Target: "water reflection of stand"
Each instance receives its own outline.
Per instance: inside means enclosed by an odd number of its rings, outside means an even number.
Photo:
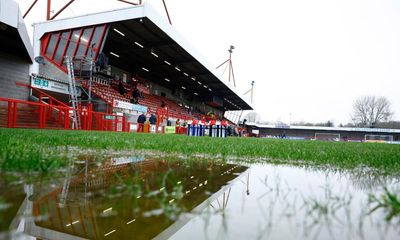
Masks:
[[[197,214],[201,214],[206,209],[210,207],[218,211],[213,205],[213,203],[217,202],[221,211],[223,216],[222,218],[223,222],[222,225],[226,227],[226,219],[224,215],[224,211],[227,207],[229,202],[230,197],[230,193],[233,185],[238,181],[242,181],[241,178],[243,178],[247,170],[239,173],[242,173],[237,177],[227,182],[225,186],[221,189],[213,194],[206,200],[198,205],[194,208],[192,210],[189,214],[182,214],[177,221],[154,238],[152,238],[156,240],[163,239],[168,239],[175,234],[185,225],[193,219]],[[222,195],[222,206],[219,200]],[[240,166],[246,168],[248,167]]]
[[[249,179],[250,175],[250,170],[247,171],[246,181],[247,182],[245,182],[241,180],[242,183],[246,185],[246,195],[250,195],[249,183],[250,177]]]
[[[250,195],[249,184],[249,177],[250,171],[248,171],[247,177],[246,192],[247,195]]]
[[[69,166],[65,180],[64,180],[59,202],[60,206],[64,206],[67,200],[68,196],[69,189],[72,177],[72,173],[74,168],[74,162],[75,161],[71,160]],[[88,178],[88,176],[89,160],[85,160],[85,167],[77,173],[79,174],[79,173],[84,171],[84,175],[83,179],[84,185],[84,204],[87,204],[87,196],[88,196],[87,192],[89,183]]]
[[[69,165],[66,176],[65,181],[64,179],[62,190],[60,196],[59,204],[60,206],[64,206],[67,198],[70,184],[72,177],[72,173],[74,165],[74,162],[71,158],[69,164]]]
[[[228,203],[231,190],[231,187],[229,187],[229,189],[223,193],[222,207],[219,201],[219,199],[217,199],[217,202],[219,206],[222,210],[225,210],[227,206]],[[211,203],[210,206],[212,206],[213,207]],[[226,193],[227,192],[229,193]]]

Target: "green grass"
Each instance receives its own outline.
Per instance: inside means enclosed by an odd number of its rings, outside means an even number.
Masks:
[[[370,209],[370,214],[380,209],[384,211],[386,216],[385,219],[387,221],[392,221],[392,219],[396,218],[398,222],[400,215],[400,196],[398,192],[399,191],[391,191],[384,187],[384,191],[380,196],[376,196],[372,194],[370,194],[369,199],[369,204],[375,205],[371,211]]]
[[[304,165],[310,164],[323,166],[327,165],[347,169],[363,166],[388,172],[400,172],[400,145],[395,145],[376,143],[357,143],[285,140],[276,139],[230,138],[223,139],[204,137],[191,137],[179,135],[143,134],[110,132],[45,130],[21,129],[0,129],[0,168],[4,170],[32,170],[45,172],[66,165],[67,154],[79,150],[84,153],[86,149],[118,151],[125,150],[146,150],[157,151],[170,154],[182,154],[187,156],[198,155],[206,155],[212,158],[238,158],[245,160],[281,162]]]

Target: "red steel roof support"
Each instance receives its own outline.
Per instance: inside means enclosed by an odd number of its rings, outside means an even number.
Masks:
[[[56,17],[62,12],[71,4],[76,0],[71,0],[65,5],[56,13],[49,19],[47,20],[52,20]],[[50,14],[48,11],[48,16],[50,16]],[[52,0],[48,0],[50,1]]]
[[[28,9],[24,15],[23,16],[24,19],[28,14],[30,11],[34,6],[37,2],[39,0],[35,0],[32,4]]]
[[[142,4],[142,0],[139,0],[139,3],[136,3],[125,0],[116,0],[118,1],[133,5],[141,5]]]
[[[172,24],[169,14],[165,1],[166,0],[162,0],[164,6],[168,19],[168,20],[170,24],[171,26]]]

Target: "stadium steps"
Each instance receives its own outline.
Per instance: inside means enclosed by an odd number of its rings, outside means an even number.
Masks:
[[[8,116],[7,106],[6,102],[4,105],[3,103],[5,102],[1,102],[0,107],[0,128],[6,128],[7,126],[7,118],[8,120],[7,116]]]
[[[148,112],[155,114],[160,107],[163,101],[168,107],[168,112],[170,117],[184,119],[192,118],[193,116],[189,115],[186,108],[180,106],[175,102],[171,100],[161,96],[154,95],[143,93],[144,97],[138,100],[138,104],[148,107]],[[111,82],[111,85],[100,83],[94,81],[92,84],[92,92],[108,104],[112,106],[114,99],[120,101],[129,102],[132,97],[132,88],[128,85],[124,83],[124,87],[126,91],[126,95],[121,95],[116,89],[118,86],[118,82],[114,81]],[[82,86],[86,89],[88,89],[88,86],[86,82],[82,82]]]
[[[37,106],[17,105],[17,112],[16,116],[17,116],[16,128],[39,128],[39,109]],[[63,122],[58,122],[54,109],[47,115],[45,128],[50,129],[58,129],[63,128],[64,124]],[[8,127],[8,108],[6,104],[0,104],[0,128],[4,128]]]

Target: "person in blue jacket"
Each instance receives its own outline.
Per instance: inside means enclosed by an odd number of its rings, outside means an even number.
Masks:
[[[155,131],[156,133],[156,128],[157,118],[154,113],[152,114],[151,115],[149,119],[150,125],[150,132],[154,133]]]
[[[137,120],[138,125],[137,132],[143,132],[144,128],[144,124],[146,121],[147,120],[145,115],[144,114],[143,112],[141,115],[140,114]]]

